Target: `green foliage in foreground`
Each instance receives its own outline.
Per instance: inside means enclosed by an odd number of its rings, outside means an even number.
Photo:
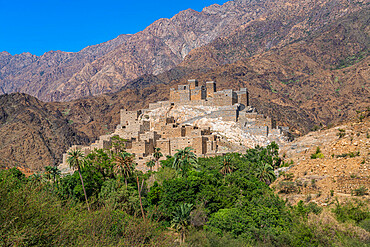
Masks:
[[[91,210],[87,211],[83,189],[78,172],[64,177],[56,176],[52,178],[48,172],[42,175],[34,175],[27,178],[17,169],[13,169],[0,171],[0,246],[180,246],[366,246],[370,240],[369,226],[370,218],[368,205],[357,202],[335,205],[334,211],[325,210],[313,203],[307,204],[300,202],[294,208],[278,197],[268,185],[275,179],[275,175],[265,172],[280,166],[277,144],[273,144],[265,148],[259,147],[249,150],[243,155],[235,153],[212,158],[199,158],[190,166],[188,161],[180,163],[180,155],[161,161],[162,167],[156,172],[149,171],[146,175],[138,171],[122,172],[121,166],[126,163],[131,166],[132,161],[129,155],[120,155],[126,151],[111,152],[100,149],[86,157],[84,166],[80,170],[84,183]]]
[[[108,206],[95,207],[94,212],[88,212],[84,203],[74,199],[63,200],[57,195],[55,186],[49,182],[35,181],[31,178],[27,179],[21,176],[17,177],[19,173],[12,170],[0,172],[0,246],[173,246],[174,238],[170,235],[164,235],[165,228],[160,225],[151,221],[145,221],[127,213],[123,210]]]

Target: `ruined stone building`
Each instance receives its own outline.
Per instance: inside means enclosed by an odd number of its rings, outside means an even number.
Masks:
[[[277,127],[275,122],[271,118],[267,117],[262,114],[258,114],[256,109],[249,105],[249,93],[247,88],[242,88],[238,91],[234,91],[231,89],[217,91],[215,82],[213,81],[206,82],[205,85],[199,85],[198,80],[189,80],[187,85],[179,85],[177,89],[172,88],[170,91],[170,97],[169,101],[165,101],[149,104],[149,109],[154,109],[160,107],[164,107],[172,105],[189,105],[212,106],[217,106],[219,109],[213,112],[206,117],[211,118],[221,118],[225,121],[233,121],[239,123],[240,127],[252,134],[257,135],[279,134],[285,127]],[[192,124],[191,119],[185,123]]]
[[[247,88],[243,88],[238,91],[229,90],[217,91],[215,82],[206,82],[205,85],[199,85],[198,80],[189,80],[189,84],[185,85],[181,85],[176,89],[171,89],[169,100],[150,104],[148,109],[136,111],[129,111],[123,108],[120,113],[120,123],[112,134],[102,136],[94,143],[89,146],[74,146],[71,148],[80,148],[86,155],[95,149],[110,149],[112,145],[111,137],[118,136],[126,140],[125,145],[127,152],[134,154],[138,169],[145,171],[148,169],[144,164],[154,157],[152,157],[155,148],[160,148],[164,156],[175,154],[177,149],[182,149],[186,147],[192,147],[195,153],[200,157],[214,156],[221,153],[218,146],[225,142],[220,141],[220,136],[216,135],[210,128],[201,128],[193,125],[194,121],[200,118],[205,117],[212,119],[220,119],[237,123],[243,130],[254,135],[269,136],[281,133],[282,129],[275,126],[274,121],[257,112],[249,103],[249,96]],[[157,121],[153,121],[150,116],[150,112],[158,108],[165,109],[170,112],[173,107],[186,105],[207,106],[215,109],[204,115],[194,117],[181,122],[168,114],[161,115]],[[67,155],[64,154],[62,168],[67,166],[66,161]]]

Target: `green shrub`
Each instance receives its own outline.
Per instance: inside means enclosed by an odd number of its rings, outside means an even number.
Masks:
[[[87,212],[85,204],[71,198],[62,200],[56,192],[56,187],[49,182],[43,180],[36,176],[32,176],[27,179],[16,170],[0,171],[0,246],[106,246],[173,246],[175,237],[163,233],[167,231],[159,224],[129,215],[122,211],[106,207],[99,207],[95,206],[95,210]]]
[[[316,179],[311,179],[311,186],[312,188],[316,188],[317,187],[316,184]]]
[[[283,193],[287,194],[297,192],[298,190],[296,183],[291,181],[280,181],[278,185],[279,193]]]
[[[337,200],[335,207],[333,211],[339,221],[344,222],[352,220],[358,223],[366,219],[370,219],[370,212],[367,205],[366,206],[363,202],[356,200],[352,200],[354,201],[348,201],[344,204],[340,204]]]
[[[336,155],[337,158],[344,157],[348,157],[352,158],[355,157],[360,156],[360,152],[358,150],[357,152],[343,153],[345,154]]]
[[[353,190],[353,194],[356,196],[363,196],[367,194],[368,189],[363,186],[360,186],[362,187]]]
[[[78,174],[69,175],[55,181],[36,174],[28,178],[16,169],[0,171],[0,246],[163,246],[179,246],[175,239],[179,237],[170,229],[173,209],[185,203],[197,205],[190,214],[191,232],[183,246],[346,246],[350,244],[360,246],[366,240],[351,232],[354,223],[361,225],[364,229],[368,229],[369,210],[366,205],[355,202],[347,204],[336,204],[335,216],[346,223],[337,228],[338,223],[332,216],[322,219],[323,211],[317,204],[300,202],[297,206],[291,206],[274,194],[273,190],[258,178],[262,163],[277,168],[282,164],[278,156],[278,146],[273,143],[265,148],[261,147],[250,149],[243,155],[236,153],[227,154],[233,159],[233,170],[225,175],[220,172],[220,164],[223,160],[222,156],[198,159],[197,170],[189,170],[185,176],[179,175],[172,167],[174,157],[168,157],[162,162],[162,168],[157,172],[142,173],[137,171],[126,178],[114,172],[113,154],[101,150],[88,157],[88,163],[81,171],[92,211],[87,211]],[[283,193],[299,192],[302,185],[307,187],[307,182],[291,181],[291,175],[285,174],[288,180],[280,182],[276,187]],[[142,183],[141,197],[139,198],[137,179]],[[316,180],[312,180],[312,186],[316,187]]]
[[[292,173],[283,173],[284,180],[289,180],[290,181],[294,178],[294,174]]]
[[[320,147],[317,147],[316,152],[313,154],[311,154],[311,159],[324,158],[324,156],[321,152]]]
[[[370,218],[367,218],[359,222],[359,226],[366,230],[366,231],[370,232]]]

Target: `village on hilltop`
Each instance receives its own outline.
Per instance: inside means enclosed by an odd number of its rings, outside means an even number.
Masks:
[[[145,164],[152,158],[155,148],[159,148],[164,156],[173,155],[180,149],[191,146],[198,157],[210,157],[236,151],[242,151],[255,145],[255,143],[260,144],[260,142],[254,142],[250,145],[246,144],[241,141],[230,141],[228,134],[221,131],[215,131],[212,127],[202,126],[201,122],[208,122],[220,121],[221,125],[226,123],[233,126],[239,130],[238,138],[245,136],[254,140],[264,140],[266,144],[270,141],[282,139],[283,132],[288,130],[287,127],[280,127],[270,118],[258,113],[256,109],[250,106],[248,89],[242,87],[239,92],[228,89],[220,91],[216,91],[216,83],[212,81],[207,82],[203,86],[196,80],[189,80],[187,85],[179,85],[177,89],[171,89],[169,100],[149,104],[149,109],[130,111],[121,108],[120,117],[120,123],[112,134],[102,136],[94,143],[89,146],[74,145],[68,150],[79,149],[86,155],[95,149],[112,149],[112,138],[117,136],[125,140],[125,147],[127,152],[134,154],[138,169],[144,171],[148,170]],[[64,172],[68,169],[67,152],[63,156],[63,163],[58,167]],[[185,109],[179,116],[179,109]],[[194,114],[194,108],[199,110]],[[177,108],[177,115],[174,113]]]

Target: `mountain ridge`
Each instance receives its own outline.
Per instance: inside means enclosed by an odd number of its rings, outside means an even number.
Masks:
[[[72,144],[86,144],[105,134],[112,132],[119,121],[119,113],[122,108],[133,110],[147,108],[149,103],[168,99],[170,88],[186,83],[188,79],[197,79],[201,82],[212,80],[216,81],[219,89],[247,87],[249,91],[251,104],[257,108],[259,112],[271,117],[280,125],[289,127],[296,136],[302,135],[313,129],[334,125],[350,117],[358,117],[356,113],[369,107],[370,79],[368,46],[370,37],[369,20],[369,8],[361,8],[359,11],[347,14],[310,33],[305,37],[291,42],[281,47],[272,48],[264,52],[232,63],[224,64],[216,57],[217,52],[223,51],[228,57],[235,48],[231,47],[248,34],[242,33],[217,41],[218,47],[213,42],[195,51],[200,61],[211,59],[219,62],[218,66],[195,66],[187,66],[186,61],[167,71],[156,75],[148,74],[136,78],[117,92],[82,98],[73,101],[44,103],[35,99],[31,101],[37,109],[20,111],[26,122],[13,121],[15,111],[10,111],[11,105],[18,102],[18,109],[29,109],[29,107],[11,98],[19,98],[21,94],[10,94],[1,96],[1,100],[0,122],[0,141],[7,144],[0,147],[0,156],[10,164],[24,163],[31,167],[43,167],[39,160],[46,159],[48,164],[60,163],[62,153]],[[32,54],[22,54],[29,59],[33,59]],[[53,130],[52,126],[58,126],[59,133]],[[40,152],[32,152],[40,145]],[[56,138],[61,138],[61,142],[55,142]],[[23,124],[16,128],[18,122]],[[44,121],[49,118],[53,121]],[[8,126],[7,121],[13,124]],[[0,62],[5,55],[0,57]]]
[[[37,58],[30,54],[18,56],[17,62],[6,67],[2,66],[7,60],[6,55],[0,55],[0,85],[1,91],[6,93],[17,91],[28,93],[45,101],[66,101],[82,97],[118,91],[121,87],[140,76],[147,74],[152,74],[156,75],[172,69],[185,61],[186,66],[204,66],[208,68],[236,61],[265,51],[305,36],[314,29],[334,20],[340,16],[353,12],[367,4],[366,0],[351,2],[340,0],[328,0],[320,2],[287,0],[281,1],[271,0],[263,1],[229,1],[222,5],[213,5],[206,7],[200,12],[190,9],[182,11],[169,19],[163,18],[156,21],[142,31],[124,38],[110,50],[98,56],[77,57],[81,62],[74,62],[67,66],[59,66],[58,60],[72,60],[68,57],[60,58],[61,54],[57,54],[55,58],[56,63],[46,70],[38,65]],[[194,49],[199,49],[208,43],[213,43],[213,49],[219,50],[218,46],[222,44],[234,47],[219,56],[214,54],[208,61],[197,61]],[[217,42],[236,33],[239,44],[233,43]],[[258,41],[255,35],[256,31],[262,31],[262,42]],[[307,12],[312,14],[311,23],[307,24]],[[242,39],[238,37],[238,33],[247,38],[240,43]],[[54,61],[43,61],[47,64]],[[281,38],[274,38],[274,34]],[[254,49],[249,52],[250,47]]]

